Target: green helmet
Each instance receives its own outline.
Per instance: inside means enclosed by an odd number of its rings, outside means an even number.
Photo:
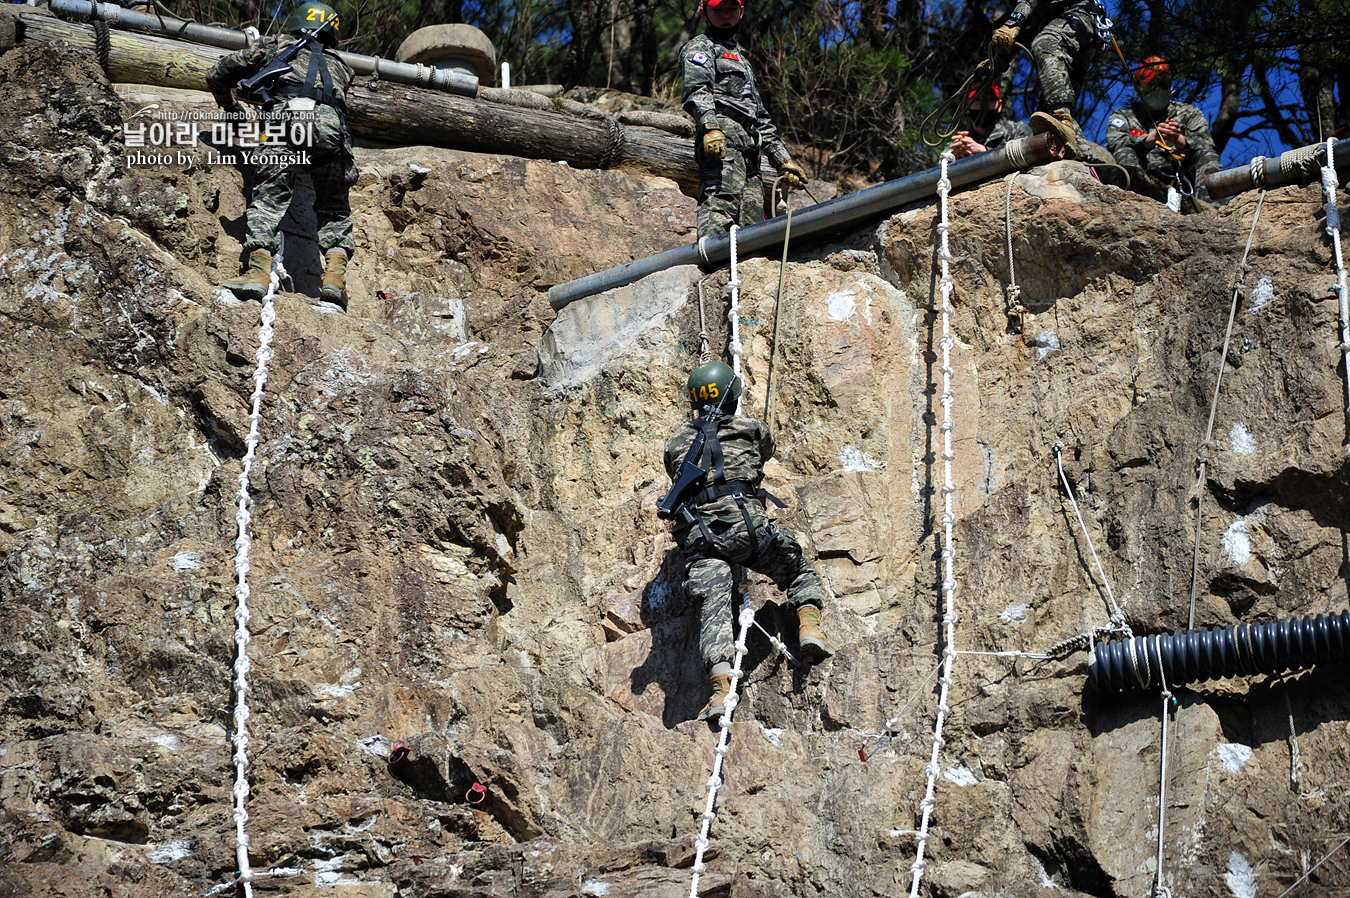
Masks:
[[[706,407],[715,407],[727,412],[734,412],[742,390],[740,377],[725,363],[717,361],[700,364],[689,375],[687,387],[690,404],[696,410]]]
[[[291,34],[299,34],[303,32],[317,32],[319,39],[327,46],[332,47],[336,46],[340,30],[340,22],[338,14],[332,7],[320,2],[307,2],[297,6],[284,23],[283,30]]]

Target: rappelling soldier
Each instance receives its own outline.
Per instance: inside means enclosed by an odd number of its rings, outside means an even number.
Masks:
[[[1056,133],[1066,147],[1065,158],[1076,158],[1081,129],[1073,117],[1073,112],[1094,58],[1102,42],[1109,40],[1111,23],[1100,0],[1019,0],[1012,12],[991,38],[991,57],[1009,57],[1021,32],[1035,33],[1029,47],[1035,63],[1043,108],[1031,116],[1030,125],[1034,135],[1050,131]]]
[[[957,132],[952,139],[949,148],[956,159],[1002,147],[1011,141],[1032,136],[1031,128],[1026,122],[1006,119],[1003,115],[1004,105],[998,84],[990,84],[986,90],[974,89],[967,94],[968,113],[970,120],[970,129]]]
[[[727,232],[731,225],[747,226],[764,220],[763,186],[760,170],[760,156],[765,154],[789,187],[805,188],[806,172],[791,158],[762,103],[748,59],[735,37],[743,15],[742,0],[700,0],[699,12],[708,24],[705,32],[691,39],[681,50],[684,83],[682,105],[695,122],[695,154],[700,174],[696,233],[701,237],[713,237]]]
[[[1178,172],[1193,188],[1193,194],[1183,191],[1183,212],[1195,212],[1209,207],[1209,196],[1204,186],[1204,177],[1221,169],[1222,165],[1206,118],[1198,107],[1172,99],[1172,77],[1167,63],[1159,56],[1151,56],[1133,70],[1132,74],[1138,98],[1127,107],[1112,112],[1108,119],[1106,142],[1117,163],[1129,171],[1133,190],[1161,202],[1167,202],[1168,187],[1174,185]],[[1176,159],[1163,144],[1175,151]]]
[[[223,284],[242,299],[262,299],[269,288],[274,255],[280,250],[280,225],[292,200],[295,175],[300,167],[307,169],[313,181],[318,242],[325,259],[320,297],[347,309],[346,268],[354,249],[349,194],[359,175],[345,118],[346,95],[355,74],[335,53],[340,27],[339,14],[326,4],[311,1],[297,7],[282,26],[288,35],[271,36],[221,59],[207,72],[206,81],[218,104],[232,114],[240,110],[235,91],[245,100],[261,105],[263,122],[279,123],[284,145],[269,146],[270,140],[246,157],[254,162],[252,188],[247,210],[245,248],[250,254],[247,268],[240,278]]]
[[[700,607],[700,649],[712,683],[712,696],[697,717],[703,721],[723,714],[733,657],[732,565],[742,565],[772,578],[797,612],[800,653],[813,662],[830,657],[836,652],[820,629],[825,587],[791,532],[767,519],[765,499],[783,505],[761,488],[764,464],[774,455],[774,438],[765,422],[733,413],[741,394],[741,379],[723,362],[710,362],[697,366],[688,377],[687,392],[696,418],[682,425],[665,444],[664,462],[674,484],[657,511],[672,522],[674,539],[682,549],[686,564],[685,594]]]

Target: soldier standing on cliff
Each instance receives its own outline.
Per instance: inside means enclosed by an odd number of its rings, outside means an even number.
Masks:
[[[1034,134],[1054,131],[1066,145],[1066,158],[1077,158],[1077,141],[1082,131],[1073,117],[1073,110],[1101,42],[1109,39],[1111,23],[1100,0],[1019,0],[1012,12],[991,39],[991,56],[998,57],[1011,53],[1019,35],[1024,30],[1036,32],[1029,48],[1035,62],[1044,110],[1034,113],[1029,123]]]
[[[262,299],[270,285],[273,257],[280,250],[279,228],[293,196],[296,168],[305,167],[313,180],[318,243],[324,256],[321,297],[347,309],[346,266],[354,250],[349,191],[359,178],[345,117],[346,94],[355,74],[335,53],[340,24],[338,14],[324,3],[303,3],[289,16],[283,28],[290,35],[297,36],[304,46],[275,68],[284,69],[262,92],[263,122],[279,123],[290,142],[268,149],[266,144],[249,157],[254,160],[253,184],[246,215],[245,249],[251,253],[242,277],[223,285],[242,299]],[[240,108],[232,92],[242,81],[274,67],[274,61],[298,41],[296,37],[270,37],[220,59],[206,74],[208,87],[222,108],[236,113]]]
[[[686,567],[685,594],[701,608],[700,649],[711,679],[712,696],[697,717],[703,721],[722,715],[729,688],[733,656],[732,565],[742,565],[770,577],[786,593],[798,616],[798,640],[802,655],[816,662],[836,653],[820,629],[825,587],[790,530],[777,526],[766,517],[765,499],[779,503],[760,488],[764,464],[774,455],[775,441],[765,422],[727,412],[723,408],[735,409],[741,393],[740,378],[723,362],[709,362],[696,367],[689,376],[687,388],[692,409],[701,416],[680,426],[665,444],[664,462],[673,482],[671,493],[661,503],[660,513],[672,519],[674,539],[683,551]],[[706,473],[696,478],[689,474],[700,467]]]
[[[1206,208],[1210,199],[1202,181],[1206,175],[1219,171],[1222,165],[1204,114],[1196,106],[1171,99],[1172,78],[1167,63],[1158,56],[1150,56],[1131,73],[1140,98],[1128,106],[1112,112],[1108,119],[1106,143],[1118,163],[1129,171],[1133,191],[1166,203],[1168,189],[1178,171],[1193,185],[1194,194],[1185,198],[1182,211],[1193,212]],[[1176,159],[1162,147],[1163,142],[1182,158]]]
[[[765,154],[790,187],[805,188],[806,172],[791,158],[762,103],[749,62],[735,37],[743,15],[742,0],[701,0],[699,10],[707,23],[706,32],[691,39],[681,50],[684,84],[682,106],[695,121],[695,152],[700,174],[697,226],[698,237],[713,237],[727,232],[731,225],[747,226],[764,220],[763,187],[760,169],[761,152]]]

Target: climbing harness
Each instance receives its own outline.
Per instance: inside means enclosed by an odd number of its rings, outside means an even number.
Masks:
[[[261,323],[258,334],[259,345],[255,355],[256,367],[252,378],[255,384],[251,399],[249,426],[238,484],[235,519],[238,529],[234,567],[237,574],[235,622],[236,659],[234,665],[235,695],[233,751],[232,759],[236,773],[233,789],[233,815],[236,831],[237,881],[217,886],[205,894],[212,895],[243,883],[245,898],[253,898],[252,882],[261,877],[302,875],[305,871],[292,868],[273,868],[266,872],[252,871],[248,857],[249,839],[246,829],[248,820],[247,801],[250,791],[247,777],[249,737],[248,675],[251,669],[248,651],[250,643],[248,602],[251,592],[248,582],[250,567],[249,554],[251,549],[250,476],[258,445],[264,387],[268,379],[268,363],[272,357],[271,343],[274,335],[275,310],[273,299],[285,275],[282,254],[278,253],[275,259],[268,291],[262,300]]]
[[[1257,674],[1278,675],[1290,670],[1302,670],[1317,664],[1341,662],[1350,656],[1350,611],[1254,624],[1245,623],[1226,628],[1213,628],[1134,637],[1096,644],[1089,658],[1088,676],[1094,687],[1103,694],[1147,689],[1170,682],[1175,684]]]
[[[1119,632],[1128,638],[1133,635],[1121,608],[1117,603],[1081,513],[1072,488],[1063,469],[1062,456],[1065,446],[1060,442],[1056,442],[1053,447],[1053,453],[1061,482],[1068,497],[1105,589],[1109,600],[1110,622],[1109,632]]]
[[[952,310],[950,302],[953,286],[950,271],[951,254],[949,244],[948,201],[951,183],[948,177],[948,166],[955,158],[949,150],[941,154],[941,174],[937,185],[941,218],[938,225],[941,272],[939,287],[941,297],[942,335],[939,342],[942,352],[942,389],[940,403],[943,409],[942,434],[944,471],[942,529],[942,553],[944,612],[943,619],[945,640],[939,696],[935,720],[930,761],[926,768],[926,791],[921,803],[921,821],[916,840],[916,857],[912,867],[910,898],[917,898],[926,863],[924,857],[930,820],[935,804],[935,788],[939,773],[938,760],[943,743],[942,732],[946,715],[949,711],[948,698],[952,682],[952,670],[955,657],[955,628],[956,622],[953,529],[954,519],[952,498],[955,488],[952,478],[952,462],[955,457],[952,445],[954,395],[952,389],[951,351],[955,344],[950,325]]]
[[[736,651],[730,676],[729,690],[723,704],[723,712],[719,720],[720,732],[711,775],[707,781],[707,796],[705,809],[700,816],[702,822],[699,834],[695,841],[696,852],[692,868],[690,898],[698,898],[698,887],[701,874],[707,870],[702,858],[710,844],[709,837],[711,822],[717,816],[714,810],[717,792],[724,783],[720,774],[729,748],[729,733],[734,710],[738,703],[738,683],[743,674],[741,665],[746,649],[746,639],[750,624],[754,622],[754,612],[746,595],[739,617],[740,631],[735,647]]]
[[[1209,412],[1207,427],[1202,445],[1208,445],[1211,440],[1219,395],[1236,312],[1243,282],[1248,268],[1248,259],[1266,192],[1263,188],[1258,201],[1243,256],[1238,268],[1221,355]],[[1191,590],[1187,629],[1192,629],[1194,625],[1194,614],[1198,588],[1198,569],[1201,528],[1201,512],[1207,462],[1203,455],[1198,459],[1196,488],[1196,517]]]
[[[1337,202],[1338,180],[1334,165],[1334,146],[1336,141],[1334,137],[1327,140],[1325,146],[1326,161],[1321,170],[1321,178],[1324,195],[1324,208],[1326,219],[1326,231],[1331,236],[1337,273],[1337,285],[1332,289],[1337,293],[1339,302],[1340,348],[1346,366],[1347,416],[1350,416],[1350,293],[1347,289],[1347,275],[1342,253],[1339,212]],[[1347,432],[1347,443],[1350,444],[1350,432]],[[1350,417],[1347,417],[1347,427],[1350,428]]]

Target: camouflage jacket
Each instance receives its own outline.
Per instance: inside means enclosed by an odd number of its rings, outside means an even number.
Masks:
[[[1032,132],[1029,124],[1023,121],[1000,118],[986,139],[981,143],[989,150],[999,148],[1014,140],[1032,137]]]
[[[1050,20],[1072,14],[1077,15],[1089,20],[1095,20],[1100,16],[1105,16],[1099,0],[1019,0],[1008,20],[1008,24],[1020,24],[1031,32],[1037,31],[1043,25]],[[1022,43],[1029,43],[1027,34],[1022,39]]]
[[[1174,169],[1171,156],[1159,146],[1145,150],[1145,140],[1155,121],[1175,120],[1181,125],[1187,145],[1181,170],[1196,186],[1196,195],[1204,198],[1203,177],[1222,168],[1205,115],[1196,106],[1173,100],[1165,113],[1152,117],[1139,101],[1113,112],[1108,119],[1106,144],[1118,164],[1134,172],[1142,171],[1166,185],[1171,183]],[[1152,191],[1140,190],[1148,195],[1152,195]]]
[[[781,167],[790,157],[774,126],[760,97],[751,67],[743,52],[732,37],[720,41],[705,32],[694,37],[682,47],[683,85],[682,107],[695,121],[699,133],[712,129],[726,130],[718,121],[722,118],[728,118],[738,123],[753,137],[757,136],[763,150],[775,167]]]
[[[767,425],[760,420],[741,416],[726,416],[719,424],[717,434],[722,450],[725,482],[744,481],[757,488],[763,477],[763,465],[774,455],[775,443]],[[695,420],[682,424],[666,443],[664,454],[665,467],[672,480],[676,477],[698,431],[699,421]],[[727,496],[699,505],[698,510],[706,523],[717,521],[733,523],[743,520],[742,514],[734,498]],[[762,501],[750,500],[755,502],[758,510],[762,512]],[[709,486],[711,482],[714,471],[710,471]]]
[[[265,38],[252,45],[223,57],[213,65],[206,75],[208,88],[222,106],[230,105],[225,100],[239,83],[262,70],[276,56],[297,39],[289,35],[280,35]],[[327,63],[333,90],[340,108],[345,107],[346,94],[356,74],[332,51],[325,48],[324,59]],[[281,75],[280,84],[297,87],[304,86],[310,63],[311,51],[303,48],[290,60],[290,72]],[[315,80],[322,89],[322,78],[316,74]]]

